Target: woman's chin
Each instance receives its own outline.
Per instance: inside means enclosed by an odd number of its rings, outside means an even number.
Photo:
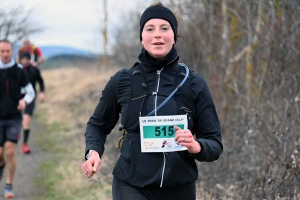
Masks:
[[[150,53],[151,56],[156,59],[161,59],[165,57],[166,55],[167,54],[156,52],[154,53]]]

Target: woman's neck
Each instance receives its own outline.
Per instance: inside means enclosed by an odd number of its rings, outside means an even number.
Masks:
[[[179,57],[175,48],[173,46],[172,48],[168,54],[165,57],[161,58],[156,58],[152,56],[143,48],[141,53],[139,56],[140,61],[145,65],[152,67],[154,67],[159,70],[166,66],[167,66],[174,62],[178,61]]]

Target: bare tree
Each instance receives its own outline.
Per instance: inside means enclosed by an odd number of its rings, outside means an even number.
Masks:
[[[108,63],[108,55],[107,48],[108,44],[107,29],[107,19],[108,21],[107,14],[108,16],[107,9],[107,0],[105,0],[103,1],[104,11],[104,20],[103,22],[104,26],[102,30],[102,32],[104,44],[103,43],[104,48],[104,52],[102,62],[102,63],[105,67]]]
[[[6,7],[1,7],[0,10],[0,38],[8,38],[14,43],[19,41],[23,38],[33,34],[41,32],[44,28],[36,23],[33,19],[33,10],[24,10],[22,6],[16,6],[9,9],[4,8]]]

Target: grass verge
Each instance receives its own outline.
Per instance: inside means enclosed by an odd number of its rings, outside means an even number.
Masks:
[[[84,160],[84,147],[85,149],[84,134],[85,124],[99,100],[101,90],[112,72],[99,73],[92,69],[89,70],[76,68],[68,68],[66,69],[56,69],[43,71],[43,76],[47,85],[47,98],[45,103],[38,106],[36,118],[38,122],[46,127],[46,132],[42,135],[37,135],[37,141],[42,151],[47,151],[49,155],[39,168],[40,176],[37,180],[38,184],[46,190],[45,194],[37,199],[50,200],[65,200],[100,199],[107,200],[111,199],[111,187],[110,183],[111,173],[111,167],[104,163],[105,158],[102,160],[103,166],[100,167],[105,170],[99,170],[91,179],[87,179],[81,172],[81,165]]]

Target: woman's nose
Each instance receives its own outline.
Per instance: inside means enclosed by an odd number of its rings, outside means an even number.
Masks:
[[[160,29],[155,29],[154,32],[155,36],[154,34],[155,38],[160,38],[161,36],[161,34]]]

